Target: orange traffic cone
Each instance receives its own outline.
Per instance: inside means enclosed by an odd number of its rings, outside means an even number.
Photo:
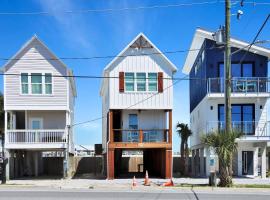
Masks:
[[[145,186],[150,186],[150,182],[148,174],[148,171],[146,170],[145,178],[144,183]]]
[[[137,186],[137,182],[135,176],[133,178],[132,184],[132,188]]]
[[[169,181],[163,184],[163,186],[174,186],[174,184],[171,178]]]

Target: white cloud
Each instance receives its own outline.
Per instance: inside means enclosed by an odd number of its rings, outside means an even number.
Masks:
[[[67,14],[60,11],[72,10],[76,10],[77,8],[76,7],[71,0],[41,0],[43,1],[38,1],[43,11],[51,13],[51,15],[56,22],[57,24],[57,28],[61,34],[62,34],[69,45],[79,46],[77,45],[79,45],[84,48],[90,48],[91,46],[88,39],[89,35],[86,30],[87,24],[85,20],[81,15],[74,14]]]

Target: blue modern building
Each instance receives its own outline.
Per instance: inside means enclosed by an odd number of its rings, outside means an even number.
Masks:
[[[267,101],[270,96],[270,92],[268,76],[268,61],[270,57],[270,50],[253,44],[249,50],[249,43],[231,38],[231,55],[232,65],[231,70],[232,74],[231,87],[232,92],[231,96],[232,110],[232,127],[242,132],[243,136],[237,140],[239,150],[235,153],[233,163],[233,171],[234,175],[255,177],[259,176],[266,177],[266,172],[269,168],[270,142],[270,131],[267,116]],[[214,170],[218,171],[218,164],[216,156],[213,151],[200,142],[202,135],[224,128],[224,120],[225,116],[224,109],[224,46],[216,43],[213,32],[198,28],[195,33],[191,46],[184,65],[183,72],[190,75],[190,126],[193,133],[191,137],[192,161],[192,174],[195,176],[207,176],[210,172]]]

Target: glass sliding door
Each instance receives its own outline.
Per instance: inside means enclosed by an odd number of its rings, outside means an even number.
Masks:
[[[231,116],[232,118],[232,128],[240,131],[245,135],[254,135],[255,133],[255,111],[254,104],[232,104]],[[220,129],[224,129],[225,127],[225,118],[224,105],[219,105],[218,108],[218,116],[219,124],[218,128]]]

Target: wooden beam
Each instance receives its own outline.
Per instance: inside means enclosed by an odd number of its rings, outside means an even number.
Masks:
[[[109,141],[110,143],[114,141],[113,126],[113,112],[111,109],[109,112],[109,128],[110,126],[109,131]]]
[[[114,170],[115,172],[114,165],[114,149],[110,149],[107,151],[108,155],[107,159],[108,159],[107,174],[107,178],[110,180],[114,179]]]
[[[168,140],[170,141],[168,141],[171,145],[172,141],[172,110],[170,110],[169,113],[169,133]]]
[[[165,178],[168,179],[172,178],[172,150],[165,150]]]
[[[164,142],[165,143],[129,143],[119,142],[115,142],[113,143],[109,143],[109,144],[108,148],[111,149],[117,148],[132,149],[145,149],[154,148],[167,149],[171,150],[172,148],[172,144]]]

